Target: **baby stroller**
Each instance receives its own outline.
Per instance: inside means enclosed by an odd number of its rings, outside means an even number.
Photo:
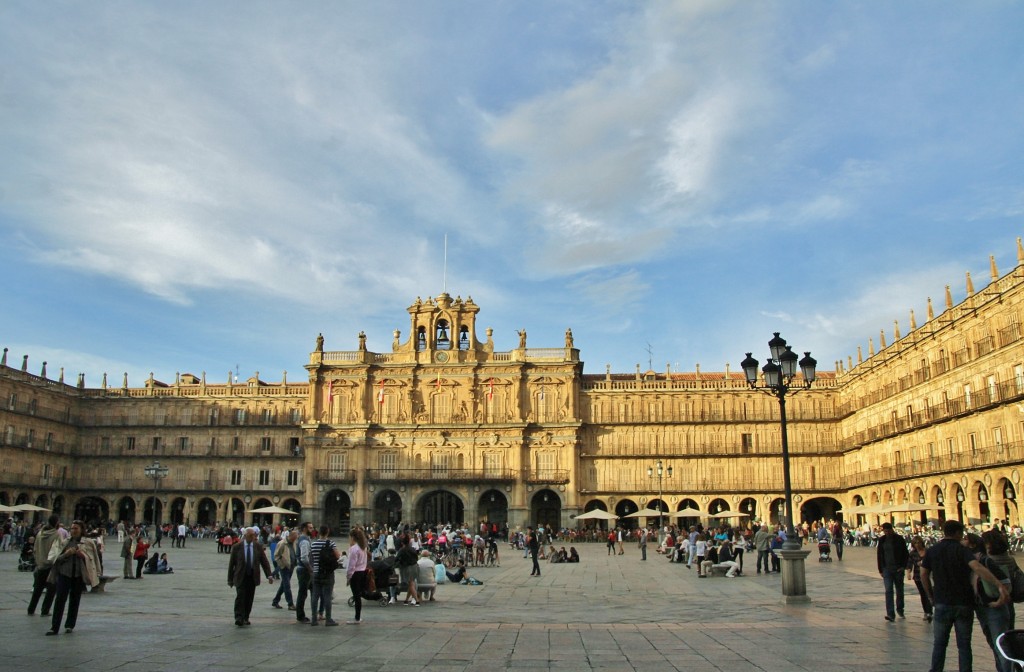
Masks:
[[[18,562],[18,571],[25,572],[34,572],[36,567],[34,559],[33,549],[35,544],[31,541],[26,541],[22,547]]]
[[[831,547],[829,542],[826,538],[818,541],[819,562],[832,562],[831,553]]]

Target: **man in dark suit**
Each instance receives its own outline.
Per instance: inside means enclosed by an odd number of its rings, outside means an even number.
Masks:
[[[250,625],[249,617],[253,604],[256,586],[260,584],[260,571],[261,567],[269,585],[273,583],[271,566],[260,543],[256,540],[257,534],[256,528],[245,529],[243,540],[234,545],[231,552],[228,569],[228,585],[236,589],[236,597],[234,605],[235,626]]]

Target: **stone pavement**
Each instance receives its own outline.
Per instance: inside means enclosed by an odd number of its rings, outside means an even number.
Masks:
[[[884,620],[882,583],[874,568],[874,548],[848,548],[843,562],[819,563],[813,551],[806,566],[810,605],[787,606],[781,603],[779,575],[754,575],[751,554],[743,577],[698,579],[696,573],[651,552],[647,562],[640,562],[638,548],[628,546],[624,556],[608,556],[604,544],[579,544],[581,564],[542,565],[542,577],[530,578],[530,562],[503,545],[500,568],[471,569],[483,586],[441,585],[435,602],[420,607],[364,605],[362,625],[348,626],[347,587],[339,584],[335,618],[343,623],[337,629],[297,625],[293,612],[269,608],[277,584],[258,587],[251,627],[239,628],[232,623],[233,592],[226,584],[227,555],[217,553],[214,542],[191,540],[187,549],[164,548],[176,573],[137,581],[116,580],[104,594],[84,594],[76,632],[44,638],[50,619],[26,616],[32,575],[16,571],[16,553],[0,554],[0,620],[4,669],[145,672],[197,670],[411,671],[588,670],[669,672],[673,670],[790,672],[795,670],[876,671],[927,670],[931,638],[912,582],[907,584],[907,618],[891,624]],[[993,658],[976,624],[974,638],[975,671],[994,670]],[[121,574],[114,541],[108,546],[108,574]],[[947,657],[948,669],[956,669],[955,645]]]

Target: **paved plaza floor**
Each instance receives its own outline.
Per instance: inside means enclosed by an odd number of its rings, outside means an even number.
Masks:
[[[810,605],[788,606],[781,602],[779,574],[756,576],[751,555],[743,577],[698,579],[697,573],[651,552],[647,562],[641,562],[638,548],[627,546],[625,555],[608,556],[603,544],[579,544],[581,564],[542,564],[542,577],[530,577],[530,562],[503,545],[500,567],[469,570],[483,585],[439,585],[437,601],[420,607],[364,605],[363,624],[348,626],[347,588],[340,582],[335,616],[342,626],[313,628],[296,623],[293,612],[269,607],[277,585],[258,587],[251,627],[235,627],[232,614],[234,591],[226,585],[227,555],[217,553],[214,541],[191,541],[185,550],[164,546],[175,574],[112,583],[104,594],[84,594],[76,632],[44,638],[50,619],[26,616],[32,574],[16,572],[16,553],[0,554],[0,615],[3,669],[42,672],[53,670],[147,672],[187,670],[221,670],[401,672],[430,669],[453,671],[535,670],[692,671],[919,671],[929,669],[931,638],[913,583],[907,583],[907,620],[885,621],[882,583],[875,570],[874,548],[848,548],[843,562],[819,563],[812,552],[806,567]],[[994,670],[993,658],[976,624],[974,639],[975,671]],[[121,575],[115,540],[109,546],[108,574]],[[955,644],[948,654],[947,669],[956,669]]]

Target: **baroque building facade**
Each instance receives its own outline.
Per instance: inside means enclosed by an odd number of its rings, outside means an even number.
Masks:
[[[265,383],[258,373],[246,381],[207,382],[206,375],[178,374],[172,384],[149,378],[141,389],[102,383],[97,389],[48,377],[45,362],[38,376],[29,372],[28,357],[13,366],[0,360],[1,504],[31,504],[87,519],[215,524],[278,520],[251,511],[272,504],[343,532],[353,523],[486,522],[572,526],[574,516],[597,508],[625,517],[644,508],[664,511],[685,524],[712,514],[778,521],[783,500],[780,417],[777,400],[749,388],[741,372],[647,372],[586,374],[570,329],[560,347],[528,348],[525,329],[516,348],[496,351],[491,328],[478,337],[476,303],[444,294],[411,304],[407,337],[395,329],[391,352],[369,352],[361,332],[355,350],[327,351],[320,335],[299,382]],[[831,519],[843,508],[850,523],[887,517],[984,523],[998,518],[1021,524],[1016,502],[1024,456],[1024,355],[1020,324],[1024,300],[1024,249],[1017,240],[1017,267],[1000,278],[993,260],[988,286],[976,293],[968,274],[965,299],[955,305],[947,286],[944,311],[935,316],[932,304],[919,327],[912,312],[905,336],[896,324],[889,344],[883,331],[867,353],[818,374],[815,384],[787,401],[793,496],[800,521]],[[166,478],[151,478],[145,468],[156,462],[167,469]]]

